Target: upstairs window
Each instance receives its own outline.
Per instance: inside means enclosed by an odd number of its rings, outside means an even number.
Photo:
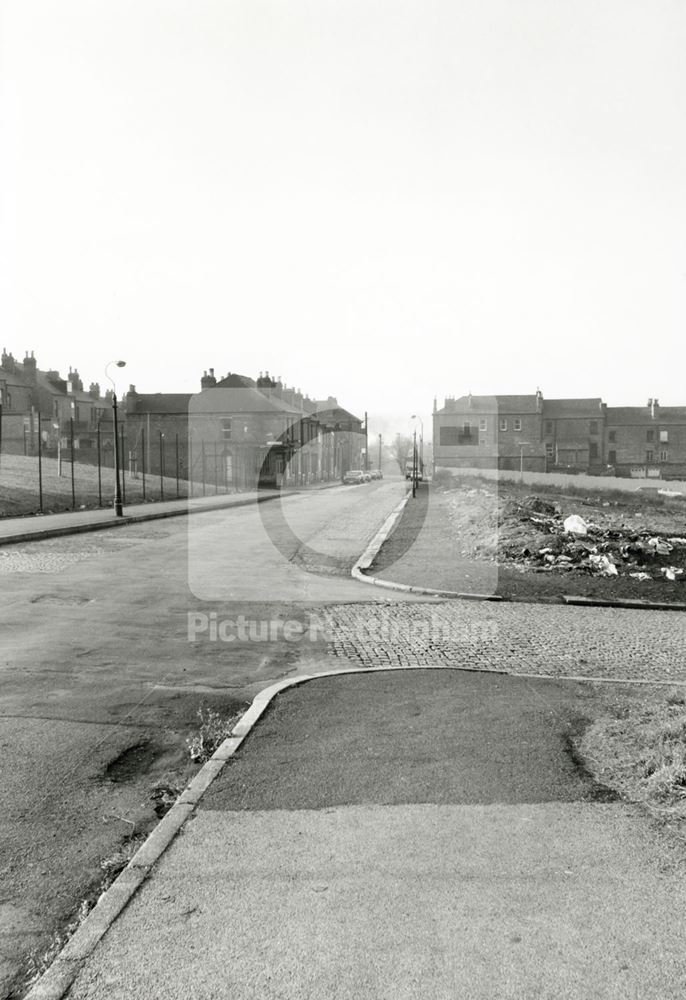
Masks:
[[[508,427],[507,419],[505,418],[500,418],[499,423],[499,430],[502,431],[507,431]]]
[[[232,418],[223,418],[221,421],[222,432],[222,436],[224,440],[230,440],[232,431]]]
[[[483,432],[487,431],[487,421],[484,417],[479,420],[479,430]]]
[[[517,431],[521,431],[522,429],[522,422],[521,418],[515,418],[514,421],[514,430]]]
[[[545,423],[545,433],[549,435],[553,435],[553,421],[548,419]]]
[[[590,434],[594,435],[598,433],[598,422],[597,420],[593,420],[591,421],[590,422],[590,429],[589,427]]]
[[[646,441],[651,442],[654,440],[654,429],[650,429],[646,431]]]
[[[668,430],[660,430],[659,434],[659,438],[661,443],[668,443],[669,439],[668,432]]]
[[[608,435],[608,439],[610,443],[615,443],[616,441],[616,431],[612,430],[614,431],[610,431]]]

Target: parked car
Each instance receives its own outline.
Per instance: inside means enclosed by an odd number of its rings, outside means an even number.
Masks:
[[[345,473],[342,480],[343,484],[360,484],[366,481],[364,471],[360,469],[350,470]]]
[[[378,480],[383,479],[383,472],[379,469],[372,469],[371,472],[371,478],[374,480]]]
[[[412,480],[416,472],[416,481],[422,481],[424,477],[424,465],[422,460],[418,456],[416,467],[416,469],[412,458],[407,458],[405,466],[405,478],[408,480]]]

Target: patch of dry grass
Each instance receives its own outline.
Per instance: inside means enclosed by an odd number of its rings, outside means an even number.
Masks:
[[[597,780],[615,789],[627,800],[645,804],[653,811],[671,819],[686,820],[686,688],[676,688],[655,692],[648,697],[629,699],[615,706],[613,714],[599,719],[585,732],[578,748]]]

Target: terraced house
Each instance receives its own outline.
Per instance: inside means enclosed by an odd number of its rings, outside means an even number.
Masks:
[[[34,455],[38,449],[39,433],[42,447],[48,454],[57,449],[58,440],[65,447],[69,447],[72,441],[81,461],[87,461],[96,448],[96,439],[99,435],[105,452],[112,450],[111,392],[101,396],[99,384],[92,383],[87,391],[77,370],[70,368],[68,375],[63,378],[57,370],[39,370],[33,351],[20,362],[4,349],[0,358],[1,447],[4,453]]]
[[[340,478],[349,468],[362,467],[366,433],[361,420],[339,405],[334,396],[318,402],[262,372],[256,380],[233,372],[219,379],[211,368],[201,378],[201,392],[194,394],[139,394],[132,385],[126,397],[127,447],[134,470],[173,475],[176,468],[181,479],[190,479],[204,489],[275,487],[285,484],[301,485]]]
[[[556,471],[645,478],[680,479],[686,477],[686,407],[660,407],[658,400],[650,399],[646,407],[608,407],[600,397],[547,399],[538,390],[532,395],[471,395],[447,398],[440,410],[434,400],[434,459],[436,468],[497,468],[505,470]]]

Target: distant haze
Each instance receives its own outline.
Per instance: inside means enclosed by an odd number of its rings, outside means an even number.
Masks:
[[[357,415],[370,411],[370,430],[411,433],[411,413],[423,415],[427,439],[433,398],[468,393],[533,393],[539,386],[545,396],[602,396],[608,404],[686,403],[683,372],[686,293],[686,5],[662,0],[509,0],[322,2],[103,0],[6,0],[0,26],[2,345],[19,357],[32,348],[42,369],[77,367],[85,381],[102,381],[105,362],[122,355],[128,361],[120,382],[143,391],[197,391],[203,368],[256,375],[264,369],[314,397],[334,396]]]

